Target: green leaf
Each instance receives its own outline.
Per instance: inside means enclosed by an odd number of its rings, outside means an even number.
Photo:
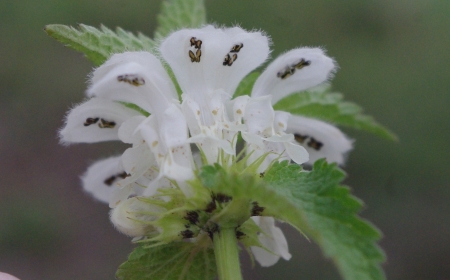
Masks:
[[[250,95],[254,84],[259,76],[260,76],[260,73],[258,72],[252,72],[243,79],[238,86],[234,94],[233,98],[235,98],[239,96],[248,95]]]
[[[115,32],[103,26],[99,29],[86,25],[80,24],[78,29],[69,26],[57,24],[53,24],[51,25],[47,25],[44,29],[47,34],[55,39],[69,47],[85,54],[88,59],[98,66],[104,62],[113,54],[128,51],[147,51],[152,52],[156,42],[140,33],[137,36],[118,27]]]
[[[259,184],[242,184],[230,185],[223,184],[209,185],[213,191],[220,192],[235,198],[246,198],[257,202],[259,206],[264,208],[262,216],[272,216],[289,223],[303,233],[317,242],[327,256],[333,259],[344,278],[350,280],[378,280],[385,279],[380,263],[384,261],[384,255],[381,249],[377,246],[376,242],[381,236],[380,232],[370,224],[357,216],[357,212],[361,209],[362,203],[351,195],[348,188],[340,185],[345,176],[344,172],[334,164],[329,164],[324,160],[317,160],[311,172],[303,171],[299,165],[290,165],[286,162],[276,163],[264,174]],[[201,173],[207,183],[213,182],[213,176],[223,176],[221,172],[216,172],[210,168]]]
[[[171,33],[171,32],[181,28],[197,28],[205,24],[206,24],[206,11],[204,3],[204,0],[167,0],[162,2],[161,13],[157,17],[158,27],[155,32],[155,38],[160,39],[164,38]]]
[[[290,95],[277,102],[274,107],[275,110],[280,110],[289,112],[295,115],[299,115],[323,120],[335,124],[349,127],[366,131],[390,140],[397,140],[397,136],[393,133],[375,121],[372,117],[362,114],[362,108],[354,103],[343,101],[343,96],[339,93],[331,93],[327,90],[323,91],[306,91]]]
[[[155,247],[147,248],[141,246],[136,248],[130,255],[127,262],[121,265],[116,273],[117,279],[134,280],[154,279],[163,280],[208,280],[216,278],[216,269],[214,253],[212,248],[202,247],[195,243],[178,242],[168,244]]]
[[[329,164],[324,160],[317,160],[311,172],[301,171],[301,167],[297,165],[290,165],[286,162],[276,164],[265,174],[264,181],[279,194],[283,193],[291,204],[301,211],[307,222],[307,228],[300,228],[318,243],[327,256],[332,257],[345,279],[359,280],[370,279],[385,279],[380,263],[384,261],[384,254],[375,242],[381,238],[381,233],[372,225],[356,216],[362,206],[362,202],[350,195],[348,188],[338,184],[344,179],[345,173],[334,164]]]

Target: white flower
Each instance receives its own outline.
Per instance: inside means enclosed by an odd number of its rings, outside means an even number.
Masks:
[[[272,105],[287,95],[316,86],[326,81],[335,70],[335,62],[320,49],[305,48],[289,51],[272,62],[256,81],[250,96],[232,97],[239,83],[246,75],[266,61],[270,52],[268,38],[260,32],[248,32],[238,27],[223,29],[207,26],[199,29],[185,29],[174,32],[160,44],[160,53],[173,71],[182,91],[182,101],[180,105],[175,86],[158,58],[147,52],[128,52],[116,54],[93,72],[87,94],[90,99],[69,112],[65,126],[60,132],[61,142],[66,143],[88,143],[113,140],[118,140],[131,145],[122,155],[102,160],[93,164],[82,178],[84,188],[100,201],[108,202],[113,209],[110,220],[123,232],[132,236],[144,235],[147,229],[144,224],[129,220],[128,208],[139,214],[142,204],[129,196],[153,196],[159,188],[179,187],[189,199],[191,191],[188,181],[194,177],[195,167],[204,164],[232,164],[236,158],[236,144],[240,132],[246,143],[247,165],[264,157],[258,171],[264,172],[273,160],[291,160],[299,164],[307,162],[311,163],[321,157],[343,164],[344,154],[351,149],[351,142],[336,128],[323,122],[274,110]],[[290,259],[286,239],[272,217],[254,217],[262,232],[258,239],[266,249],[252,248],[255,258],[264,266],[273,265],[280,257]],[[196,144],[202,154],[203,162],[195,163],[190,144]]]
[[[299,48],[287,52],[273,61],[260,76],[255,83],[251,93],[251,97],[256,97],[271,96],[271,104],[273,104],[290,94],[306,90],[326,82],[332,75],[336,68],[335,63],[332,58],[327,57],[322,49],[316,48]],[[296,142],[303,146],[308,152],[310,165],[319,158],[325,158],[330,162],[344,163],[344,156],[352,147],[352,141],[348,139],[342,132],[333,126],[324,122],[300,116],[290,116],[287,121],[287,126],[283,127],[286,132],[294,135]],[[286,121],[281,123],[285,125]]]
[[[289,253],[287,241],[281,229],[275,226],[275,219],[271,217],[252,217],[253,221],[260,227],[262,231],[259,236],[259,240],[265,248],[255,247],[251,247],[252,252],[255,258],[261,265],[265,267],[274,265],[279,259],[281,257],[286,260],[288,260],[291,258],[291,254]]]
[[[260,32],[248,32],[238,27],[223,29],[218,29],[212,26],[207,26],[200,29],[184,29],[173,33],[161,43],[160,51],[163,57],[171,67],[183,92],[183,111],[187,119],[191,135],[191,142],[198,143],[209,164],[216,163],[221,152],[231,155],[235,155],[236,151],[237,132],[242,129],[241,120],[247,98],[231,101],[230,100],[239,83],[247,74],[265,61],[270,51],[268,38]],[[241,115],[230,114],[233,110],[241,110]]]

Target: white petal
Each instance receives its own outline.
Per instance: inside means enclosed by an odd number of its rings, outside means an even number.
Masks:
[[[249,143],[247,144],[251,144],[255,145],[261,149],[265,148],[264,147],[264,145],[263,138],[260,136],[252,133],[248,133],[242,130],[241,135],[245,142]]]
[[[200,126],[201,123],[200,118],[201,113],[199,105],[191,98],[187,95],[183,95],[182,98],[183,98],[182,109],[184,115],[186,119],[189,129],[191,135],[197,135],[201,133],[201,129]]]
[[[279,134],[285,131],[287,127],[288,120],[291,114],[283,111],[275,111],[274,126],[274,128],[275,132]]]
[[[123,122],[118,131],[118,136],[121,141],[125,143],[133,144],[137,144],[141,142],[143,140],[140,134],[137,129],[140,124],[145,121],[146,117],[142,115],[138,115],[129,119],[124,122]]]
[[[252,98],[247,102],[244,117],[244,121],[248,128],[248,132],[257,134],[262,136],[269,137],[273,135],[273,126],[274,118],[275,114],[271,104],[271,96],[264,96],[266,97]]]
[[[291,256],[288,250],[288,246],[287,241],[281,229],[275,226],[274,218],[270,217],[251,217],[258,225],[264,233],[259,236],[259,240],[263,246],[273,253],[268,252],[268,251],[258,247],[250,247],[254,255],[256,260],[260,263],[260,265],[265,267],[273,265],[278,261],[280,257],[286,260],[290,260]]]
[[[218,89],[222,89],[229,94],[232,95],[240,81],[244,77],[252,70],[265,61],[269,53],[268,38],[259,32],[247,32],[238,27],[227,29],[218,29],[212,26],[207,26],[200,29],[182,29],[171,34],[161,45],[160,50],[164,58],[169,64],[174,72],[181,87],[184,92],[192,96],[197,102],[212,92]],[[234,54],[238,58],[229,66],[223,63],[227,56],[233,57]],[[243,44],[243,47],[237,52],[232,52],[233,46]],[[191,38],[195,42],[201,40],[201,46],[192,45]],[[196,54],[200,55],[199,59],[195,59]]]
[[[161,140],[165,143],[168,148],[180,146],[186,144],[188,136],[188,132],[187,125],[185,118],[181,111],[175,104],[171,104],[164,112],[163,116],[161,116],[158,120],[160,128],[160,132],[159,130]]]
[[[128,108],[121,104],[107,99],[99,98],[93,98],[79,105],[74,108],[68,113],[65,127],[59,132],[60,136],[61,142],[68,144],[69,143],[90,143],[103,141],[118,140],[118,130],[122,123],[128,119],[141,114],[138,112]]]
[[[292,115],[288,123],[287,133],[293,133],[297,141],[300,144],[309,152],[309,159],[308,163],[311,164],[321,158],[326,158],[328,162],[335,162],[339,164],[343,164],[345,159],[345,154],[352,149],[352,140],[349,140],[340,130],[333,126],[324,122],[304,117]]]
[[[255,97],[269,95],[273,96],[272,100],[273,104],[288,95],[297,92],[302,91],[320,84],[328,80],[336,68],[335,63],[331,58],[327,57],[322,49],[316,48],[298,48],[290,51],[280,56],[272,62],[256,81],[251,95]],[[304,65],[296,68],[295,65]]]
[[[121,158],[122,165],[125,171],[129,176],[117,182],[117,186],[124,187],[137,181],[137,179],[146,173],[152,166],[156,165],[156,161],[154,155],[146,144],[142,144],[135,147],[129,148],[124,152]]]
[[[247,104],[250,97],[246,95],[242,96],[240,96],[234,99],[227,104],[227,110],[228,116],[233,117],[232,121],[234,121],[237,125],[241,124],[243,118],[245,113],[245,109]]]
[[[124,177],[124,170],[121,165],[120,161],[120,157],[112,157],[102,160],[98,161],[93,164],[89,167],[87,171],[82,177],[83,188],[97,199],[103,202],[108,203],[111,195],[114,190],[118,189],[117,182]]]
[[[295,163],[300,164],[307,162],[309,159],[309,155],[305,148],[300,145],[295,144],[290,142],[286,142],[285,141],[284,146],[288,155]]]
[[[120,188],[118,187],[113,189],[110,194],[109,199],[109,208],[113,208],[117,207],[120,203],[128,199],[133,192],[134,188],[133,189],[133,185],[128,185],[125,187]]]
[[[92,73],[91,84],[96,84],[102,79],[113,69],[126,64],[133,62],[138,64],[142,66],[145,70],[147,72],[157,73],[162,79],[160,85],[162,90],[172,98],[174,99],[178,99],[178,96],[174,87],[164,68],[159,61],[155,56],[148,52],[125,52],[123,53],[115,54],[112,56],[103,64]]]

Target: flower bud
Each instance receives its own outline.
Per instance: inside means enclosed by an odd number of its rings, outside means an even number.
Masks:
[[[158,214],[162,212],[163,208],[151,204],[140,200],[139,197],[133,197],[119,203],[115,208],[111,210],[110,217],[112,223],[113,223],[117,230],[129,236],[135,237],[147,235],[158,232],[158,229],[152,223],[158,218]]]

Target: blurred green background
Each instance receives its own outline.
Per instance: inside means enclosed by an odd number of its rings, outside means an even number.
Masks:
[[[448,143],[450,138],[450,1],[426,0],[349,0],[337,1],[319,0],[299,1],[239,0],[219,1],[207,0],[209,22],[228,25],[238,24],[247,29],[262,29],[273,38],[273,57],[296,46],[323,46],[341,66],[333,81],[333,89],[344,93],[347,99],[363,106],[366,111],[399,135],[400,143],[389,142],[368,134],[345,129],[350,137],[357,139],[345,169],[350,174],[346,182],[367,205],[361,215],[376,224],[385,235],[380,244],[386,250],[388,258],[384,266],[389,279],[450,279],[450,176]],[[127,30],[153,34],[161,1],[127,0],[2,0],[0,4],[0,219],[0,271],[8,272],[22,279],[113,279],[116,268],[125,260],[133,246],[128,238],[115,231],[108,219],[108,206],[94,201],[81,190],[79,177],[90,163],[97,159],[120,153],[124,147],[115,143],[105,143],[64,147],[58,144],[57,131],[63,124],[63,118],[68,108],[83,100],[87,77],[93,66],[81,54],[64,47],[46,35],[42,27],[52,23],[120,26]],[[242,254],[246,279],[340,279],[332,263],[324,258],[316,245],[308,241],[285,225],[293,258],[288,262],[282,261],[270,268],[252,267],[248,257]]]

